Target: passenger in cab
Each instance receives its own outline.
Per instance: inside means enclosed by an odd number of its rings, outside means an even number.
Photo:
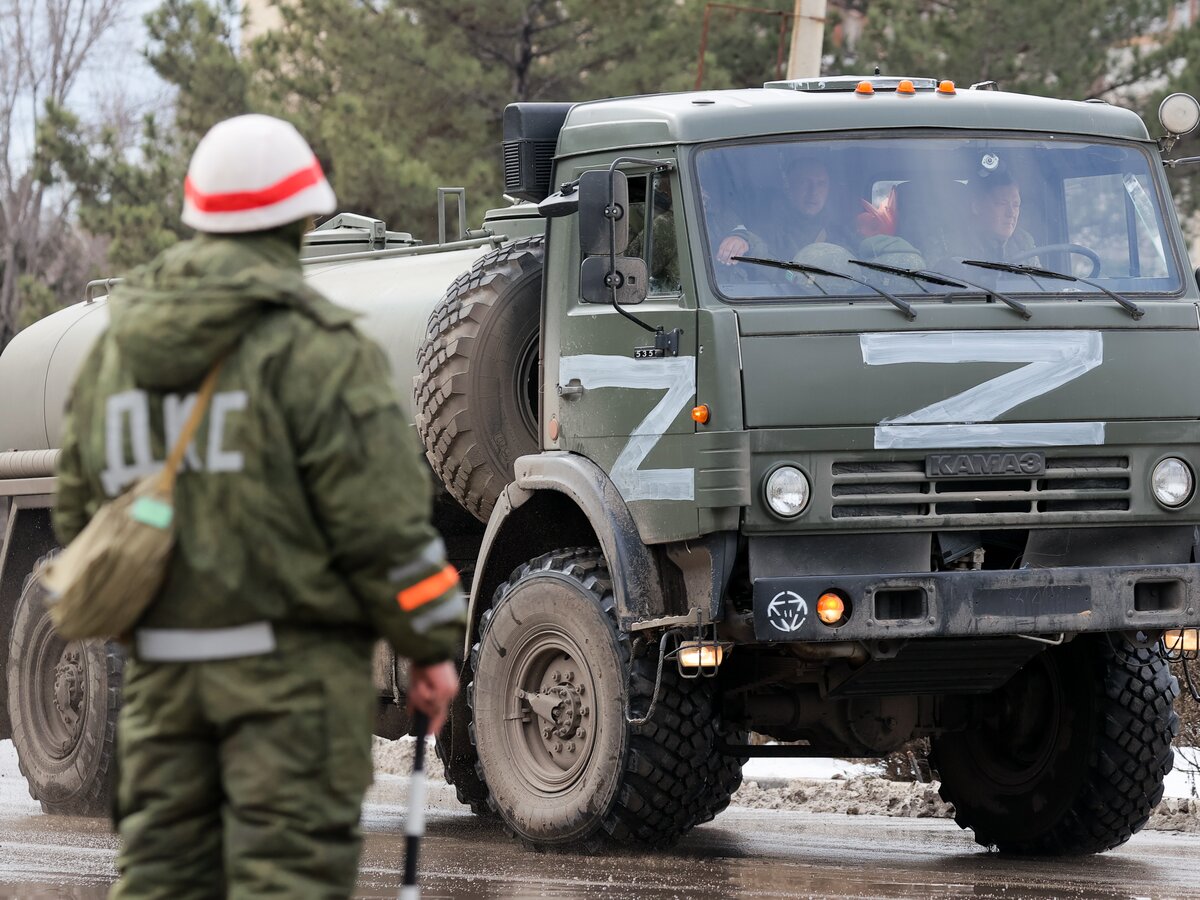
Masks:
[[[791,262],[802,248],[815,243],[831,243],[853,247],[855,243],[829,216],[830,175],[826,164],[818,159],[801,156],[792,159],[784,166],[783,183],[784,207],[774,218],[738,226],[721,240],[716,255],[717,263],[727,266],[737,265],[739,256],[764,257]]]

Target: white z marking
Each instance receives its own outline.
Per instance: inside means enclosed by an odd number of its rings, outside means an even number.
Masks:
[[[687,357],[634,360],[626,357],[603,355],[581,355],[561,358],[560,363],[560,384],[578,379],[585,389],[612,388],[665,390],[664,396],[632,433],[628,442],[616,459],[609,474],[614,484],[627,502],[639,500],[694,500],[694,468],[643,470],[639,467],[695,392],[695,358]]]
[[[1103,363],[1103,344],[1101,332],[1032,331],[1028,332],[963,332],[873,333],[859,336],[863,358],[866,365],[889,365],[907,363],[1027,362],[1024,366],[919,410],[880,422],[874,437],[875,449],[908,449],[958,447],[1012,447],[1104,444],[1104,422],[1016,423],[994,424],[994,420],[1010,409],[1074,380]]]

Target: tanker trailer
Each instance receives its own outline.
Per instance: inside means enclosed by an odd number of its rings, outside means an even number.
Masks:
[[[442,198],[440,241],[428,245],[366,217],[341,214],[306,236],[305,269],[315,287],[362,316],[357,325],[386,348],[400,395],[418,398],[417,424],[429,443],[431,465],[448,486],[435,496],[435,517],[452,561],[469,577],[487,515],[517,456],[535,450],[537,386],[537,344],[542,222],[531,203],[489,212],[482,230],[445,235],[445,198],[458,194],[460,223],[465,222],[462,192],[451,190]],[[11,506],[0,559],[0,710],[0,739],[12,738],[31,794],[48,814],[107,815],[114,780],[113,751],[123,663],[123,650],[117,642],[63,642],[53,631],[34,572],[39,562],[59,549],[50,524],[56,458],[66,399],[77,368],[106,325],[109,280],[90,284],[87,298],[28,327],[13,339],[0,358],[0,499]],[[374,660],[379,702],[376,733],[397,738],[409,729],[404,710],[406,671],[380,643]],[[129,465],[162,465],[143,448],[131,447]],[[476,390],[486,401],[466,409],[466,397]]]

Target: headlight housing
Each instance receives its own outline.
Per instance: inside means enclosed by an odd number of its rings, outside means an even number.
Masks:
[[[811,487],[808,479],[802,471],[792,465],[782,465],[772,471],[766,479],[764,491],[768,506],[777,515],[787,518],[795,516],[804,510],[811,496]]]
[[[1174,508],[1181,506],[1191,498],[1194,486],[1194,476],[1189,466],[1182,460],[1171,456],[1160,461],[1155,467],[1152,474],[1152,491],[1157,501],[1165,507]]]

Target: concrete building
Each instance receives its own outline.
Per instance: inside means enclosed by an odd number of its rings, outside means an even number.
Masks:
[[[241,35],[241,41],[243,48],[263,34],[281,24],[281,17],[276,0],[241,0],[243,19]]]

